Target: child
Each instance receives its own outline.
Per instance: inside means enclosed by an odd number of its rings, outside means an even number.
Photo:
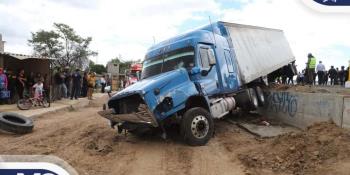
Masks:
[[[35,89],[34,97],[39,103],[39,105],[41,105],[40,102],[41,104],[43,93],[43,79],[41,78],[33,85],[34,91]]]

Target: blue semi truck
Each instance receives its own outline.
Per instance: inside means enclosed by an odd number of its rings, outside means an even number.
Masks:
[[[166,137],[166,126],[173,124],[180,126],[180,132],[187,144],[196,146],[205,145],[210,139],[214,132],[214,119],[218,119],[237,109],[241,109],[245,111],[253,111],[264,105],[265,97],[261,88],[280,75],[282,68],[289,67],[296,61],[282,30],[230,23],[219,21],[200,28],[193,31],[167,40],[157,44],[149,49],[144,59],[141,80],[112,96],[99,114],[109,120],[112,126],[120,131],[126,130],[131,133],[142,134],[155,129],[161,130]]]

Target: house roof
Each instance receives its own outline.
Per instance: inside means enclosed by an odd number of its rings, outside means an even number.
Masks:
[[[44,57],[32,55],[19,54],[7,52],[0,52],[0,55],[9,56],[20,60],[31,59],[53,59],[55,58]]]

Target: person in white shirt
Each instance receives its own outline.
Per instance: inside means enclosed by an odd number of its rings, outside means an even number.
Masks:
[[[38,80],[33,86],[34,90],[35,90],[34,97],[39,103],[40,106],[42,101],[43,95],[43,80],[42,78]]]
[[[316,68],[316,70],[318,77],[318,84],[321,85],[323,84],[324,80],[324,74],[326,70],[324,64],[323,66],[322,61],[319,61],[319,63]]]

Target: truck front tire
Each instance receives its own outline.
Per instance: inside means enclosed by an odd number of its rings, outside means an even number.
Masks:
[[[190,109],[186,111],[183,117],[181,125],[181,131],[183,135],[184,139],[186,143],[192,146],[202,146],[206,144],[210,139],[213,135],[214,131],[214,125],[213,120],[210,113],[205,109],[200,107],[196,107]]]

